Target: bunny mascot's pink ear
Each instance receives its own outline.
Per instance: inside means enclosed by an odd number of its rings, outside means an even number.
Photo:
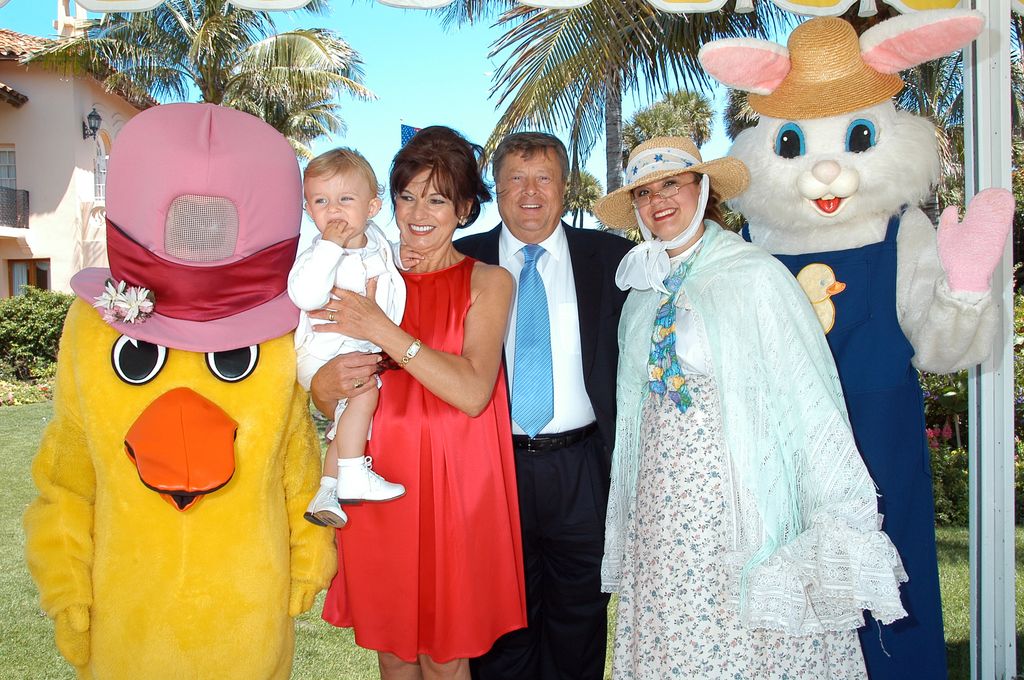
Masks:
[[[882,73],[893,74],[958,50],[976,38],[984,28],[984,14],[971,10],[953,9],[906,14],[889,19],[865,31],[859,39],[864,63]]]
[[[774,91],[790,72],[791,64],[787,48],[771,42],[748,38],[734,38],[717,40],[706,44],[699,50],[698,57],[705,70],[713,77],[728,87],[766,96]]]

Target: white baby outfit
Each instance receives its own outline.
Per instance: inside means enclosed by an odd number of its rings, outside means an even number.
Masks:
[[[324,308],[331,298],[330,291],[335,286],[365,295],[367,281],[377,278],[375,301],[390,319],[398,325],[402,319],[406,296],[405,284],[396,265],[391,245],[383,232],[370,220],[366,228],[367,245],[361,248],[344,248],[317,235],[308,249],[298,255],[288,277],[288,294],[301,311],[295,334],[295,345],[297,353],[297,380],[308,391],[313,376],[324,364],[338,355],[353,352],[377,352],[381,349],[369,341],[356,339],[339,333],[315,332],[312,327],[329,321],[309,318],[307,312]],[[333,437],[339,419],[347,405],[347,399],[341,399],[334,414],[334,424],[327,436]]]

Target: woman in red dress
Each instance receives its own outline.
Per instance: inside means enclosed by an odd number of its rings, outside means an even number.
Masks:
[[[348,508],[349,524],[338,532],[339,570],[328,592],[322,618],[338,627],[353,627],[358,645],[378,651],[381,678],[469,678],[468,658],[484,654],[501,634],[526,626],[519,515],[505,379],[501,368],[503,339],[513,292],[512,278],[505,270],[464,257],[451,245],[455,229],[473,222],[490,195],[478,171],[478,149],[449,128],[437,126],[422,130],[397,154],[391,169],[390,190],[406,262],[407,303],[401,327],[391,322],[369,296],[336,289],[337,299],[316,315],[338,321],[315,327],[373,341],[404,369],[385,372],[368,452],[378,473],[404,484],[408,493],[397,500]],[[352,390],[322,377],[312,382],[316,405],[333,414],[332,398]],[[362,377],[351,381],[358,388]]]

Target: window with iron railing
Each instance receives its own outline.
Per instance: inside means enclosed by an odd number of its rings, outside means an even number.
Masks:
[[[29,228],[29,192],[25,190],[12,189],[5,186],[0,186],[0,227],[7,227],[25,229]]]

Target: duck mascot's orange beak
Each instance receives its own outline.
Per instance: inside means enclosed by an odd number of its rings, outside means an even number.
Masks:
[[[136,466],[142,483],[159,494],[181,512],[193,506],[201,497],[222,487],[231,479],[234,471],[234,443],[238,424],[215,404],[188,388],[180,387],[163,394],[149,405],[134,422],[125,438],[125,450]]]

